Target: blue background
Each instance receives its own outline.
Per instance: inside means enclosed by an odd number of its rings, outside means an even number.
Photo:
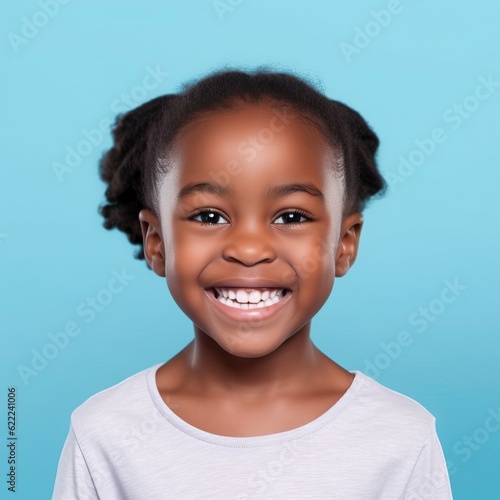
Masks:
[[[498,312],[498,184],[500,180],[498,134],[500,116],[500,88],[492,86],[487,97],[472,98],[481,78],[500,81],[500,8],[493,0],[472,3],[400,1],[399,12],[384,26],[375,24],[373,12],[388,8],[388,1],[366,0],[349,3],[327,1],[244,0],[219,16],[212,0],[182,2],[72,1],[45,15],[46,26],[28,27],[32,21],[44,25],[43,1],[1,2],[0,55],[3,62],[1,84],[2,142],[0,235],[2,352],[0,398],[2,437],[5,433],[7,386],[16,386],[18,395],[18,499],[50,499],[57,463],[68,430],[70,413],[89,396],[155,363],[167,361],[192,339],[192,326],[170,297],[165,282],[133,258],[134,247],[118,231],[106,232],[96,208],[103,199],[104,186],[97,176],[97,161],[110,142],[109,126],[100,140],[97,132],[101,120],[112,120],[117,112],[178,89],[180,84],[224,65],[248,68],[268,63],[278,69],[292,70],[320,84],[326,94],[359,110],[382,139],[378,160],[383,174],[401,182],[393,182],[384,199],[375,201],[367,209],[358,260],[345,278],[337,280],[331,298],[313,321],[313,340],[326,354],[350,370],[361,369],[382,383],[423,403],[437,417],[437,426],[451,475],[455,499],[500,499],[500,432],[484,425],[491,412],[500,412],[500,350]],[[134,279],[88,322],[76,312],[83,301],[104,291],[113,271],[125,270]],[[47,351],[53,359],[26,380],[20,378],[19,365],[31,366],[34,350],[39,352],[72,320],[82,329],[57,353]],[[87,155],[70,171],[58,177],[54,172],[54,163],[64,163],[69,148],[80,148]],[[440,127],[445,137],[423,161],[415,141],[430,138],[433,130]],[[140,89],[149,67],[169,74],[159,77],[153,89]],[[448,305],[440,299],[447,280],[463,286]],[[393,343],[404,330],[412,345],[396,348]],[[413,170],[400,170],[401,155],[418,163]],[[467,105],[469,117],[457,118],[453,105]],[[7,471],[5,444],[1,446],[0,471]],[[82,144],[87,130],[96,142],[88,149]],[[344,43],[358,46],[352,57],[346,57]],[[432,320],[423,317],[420,308],[431,307]],[[360,31],[368,30],[370,36],[361,41]],[[470,435],[474,449],[464,441]]]

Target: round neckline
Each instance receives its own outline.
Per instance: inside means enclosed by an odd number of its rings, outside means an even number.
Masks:
[[[224,436],[206,431],[192,425],[176,414],[165,402],[162,398],[156,383],[156,373],[163,363],[159,363],[146,370],[146,380],[151,399],[161,415],[181,432],[197,440],[217,445],[236,448],[247,447],[259,447],[276,444],[295,439],[301,438],[322,428],[340,415],[356,396],[366,379],[366,375],[362,372],[357,370],[351,371],[355,376],[350,386],[341,398],[322,414],[313,420],[298,427],[288,430],[270,434],[254,436]]]

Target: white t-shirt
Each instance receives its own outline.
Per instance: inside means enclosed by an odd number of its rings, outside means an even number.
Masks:
[[[441,446],[436,433],[434,416],[414,400],[387,388],[358,370],[350,387],[338,402],[316,419],[292,430],[254,437],[232,437],[213,434],[194,427],[176,415],[161,397],[154,378],[160,363],[140,372],[113,386],[92,396],[72,412],[70,429],[60,458],[52,500],[157,500],[161,499],[186,500],[300,499],[373,500],[448,500],[452,498],[448,474]]]

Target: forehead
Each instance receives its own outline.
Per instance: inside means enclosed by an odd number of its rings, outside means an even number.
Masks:
[[[232,108],[207,112],[197,117],[182,129],[175,142],[174,149],[177,154],[182,154],[183,159],[190,158],[198,153],[220,155],[231,153],[245,156],[244,150],[252,148],[257,151],[268,150],[282,150],[281,153],[299,153],[303,156],[308,154],[314,158],[333,151],[315,124],[288,105],[269,102],[261,103],[236,103]],[[246,158],[252,156],[247,151]]]
[[[275,103],[261,103],[249,104],[239,103],[233,108],[204,113],[184,127],[177,137],[171,151],[171,171],[168,175],[170,187],[181,187],[187,183],[203,181],[213,182],[218,180],[230,184],[231,189],[248,192],[263,189],[270,184],[289,182],[314,182],[320,189],[333,177],[339,182],[337,155],[316,125],[289,106]]]

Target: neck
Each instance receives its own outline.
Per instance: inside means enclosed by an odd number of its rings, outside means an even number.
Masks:
[[[318,377],[325,366],[326,356],[318,350],[311,340],[309,332],[310,322],[307,325],[290,337],[272,352],[264,356],[251,358],[239,357],[225,351],[207,334],[195,327],[195,338],[184,351],[187,376],[193,389],[207,395],[226,395],[244,400],[272,397],[302,390],[307,391],[314,379],[318,384]]]

